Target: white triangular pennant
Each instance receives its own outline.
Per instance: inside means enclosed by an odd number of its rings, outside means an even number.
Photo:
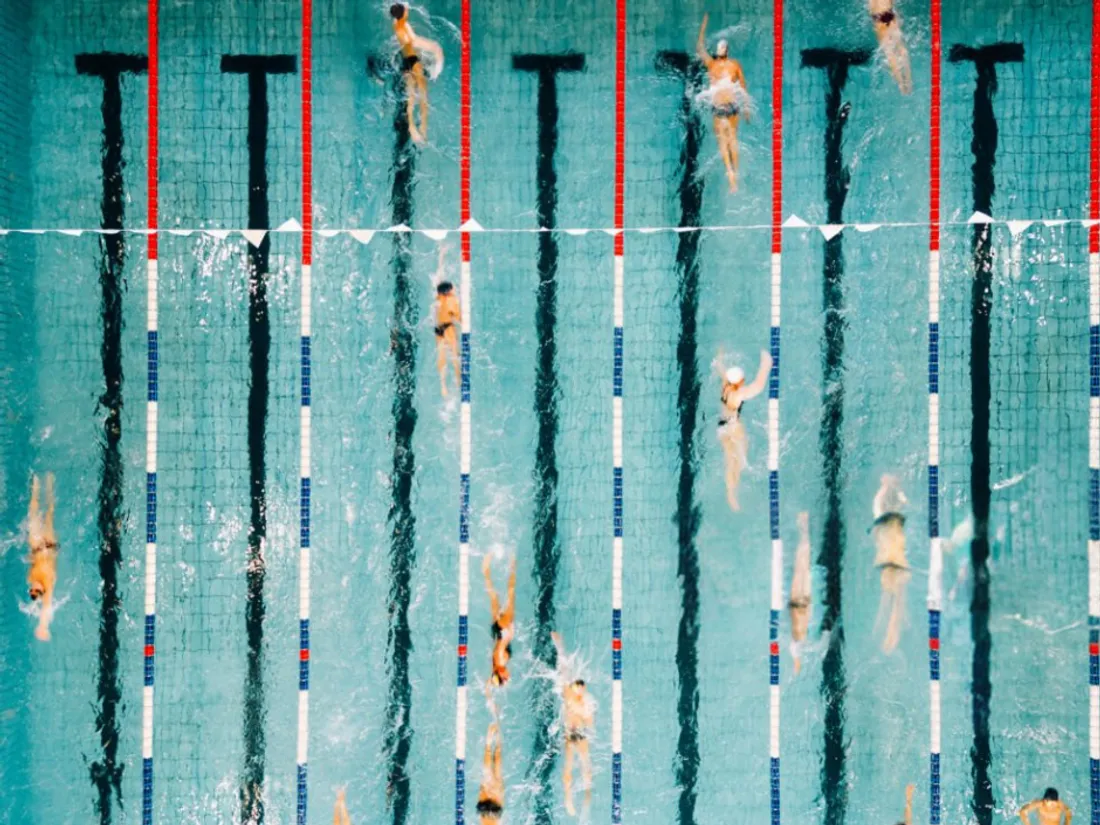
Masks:
[[[460,232],[480,232],[485,230],[475,219],[471,218],[460,226]]]
[[[399,233],[406,233],[411,231],[410,227],[403,223],[391,226],[383,231]]]
[[[10,231],[7,229],[0,229],[0,236],[7,235]]]
[[[83,234],[83,230],[77,229],[61,229],[57,231],[61,234],[74,237],[79,237]]]
[[[624,231],[620,228],[606,228],[602,230],[605,234],[614,237],[620,235]]]
[[[445,240],[448,234],[448,231],[444,229],[425,229],[420,231],[431,240],[438,242]]]
[[[785,228],[806,228],[810,225],[804,220],[796,215],[792,214],[782,225]]]
[[[570,228],[564,230],[567,235],[577,237],[583,236],[587,234],[589,230],[587,229]]]
[[[975,211],[970,217],[967,222],[969,224],[989,224],[993,223],[993,218],[990,216],[980,211]]]
[[[335,229],[322,229],[317,231],[320,236],[324,238],[331,238],[335,237],[340,234],[341,234],[341,230]]]
[[[1032,225],[1032,221],[1028,220],[1010,220],[1006,223],[1013,238],[1017,237]]]
[[[854,224],[856,230],[862,233],[867,233],[875,231],[881,228],[882,224],[867,223]]]
[[[266,230],[258,229],[246,229],[241,231],[241,235],[254,247],[258,248],[263,241],[266,235]]]
[[[674,228],[674,233],[680,234],[699,231],[700,227],[688,226],[679,226]]]
[[[357,241],[365,245],[370,243],[375,233],[374,230],[354,229],[349,230],[349,235]]]
[[[273,231],[282,232],[302,232],[302,226],[296,219],[292,217],[279,226]]]
[[[1083,227],[1090,228],[1094,226],[1100,225],[1100,219],[1086,219],[1081,222]]]
[[[826,241],[830,240],[842,232],[845,227],[843,224],[826,224],[818,227]]]

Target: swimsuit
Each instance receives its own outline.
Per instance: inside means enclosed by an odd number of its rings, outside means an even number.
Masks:
[[[418,55],[414,54],[402,56],[402,69],[407,72],[412,70],[420,61]]]
[[[453,322],[447,322],[440,325],[435,326],[434,329],[435,335],[438,337],[443,337],[445,330],[454,326]]]
[[[476,808],[479,814],[495,818],[499,818],[503,812],[503,806],[497,801],[490,798],[483,798],[478,800]]]
[[[797,609],[810,607],[810,598],[791,598],[787,607]]]
[[[498,640],[502,639],[502,628],[498,621],[494,620],[491,626],[491,634],[493,639]],[[506,647],[506,653],[510,658],[512,655],[512,647],[510,643]]]
[[[587,733],[584,728],[567,726],[565,732],[566,740],[569,742],[577,743],[585,741],[587,738]]]
[[[896,20],[897,15],[892,9],[871,15],[873,20],[885,26],[888,26]]]
[[[739,106],[734,102],[719,103],[712,104],[712,110],[715,117],[732,117],[739,114]]]
[[[873,522],[872,529],[879,526],[885,526],[895,522],[898,527],[903,527],[907,518],[902,514],[897,512],[886,512],[876,518]]]
[[[739,419],[743,408],[744,402],[742,401],[739,405],[736,411],[732,416],[723,414],[720,414],[718,424],[718,431],[722,432],[724,428],[731,424],[736,423]],[[726,393],[724,390],[721,397],[723,408],[723,413],[727,409],[725,405]]]

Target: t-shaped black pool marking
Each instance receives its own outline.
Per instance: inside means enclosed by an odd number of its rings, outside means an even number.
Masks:
[[[269,392],[268,373],[271,338],[269,311],[266,292],[269,263],[270,235],[266,234],[259,245],[249,244],[249,331],[250,377],[248,408],[248,438],[250,489],[250,521],[245,614],[248,647],[243,719],[244,761],[239,794],[242,824],[262,825],[265,813],[263,795],[266,755],[266,714],[263,675],[263,644],[266,519],[266,422]],[[248,79],[248,225],[250,229],[270,229],[266,160],[268,136],[269,105],[267,94],[267,74],[290,74],[296,71],[296,58],[292,55],[223,55],[221,62],[221,72],[246,75]]]
[[[846,536],[842,508],[843,480],[844,344],[843,237],[840,233],[825,241],[823,261],[823,407],[819,439],[826,496],[824,531],[818,561],[825,569],[824,612],[820,632],[831,640],[822,665],[821,695],[825,704],[824,741],[821,772],[821,793],[825,803],[825,825],[843,825],[847,814],[846,742],[844,737],[846,689],[846,675],[843,658],[844,634],[842,606],[842,572]],[[843,223],[843,209],[850,186],[850,173],[843,160],[843,132],[851,107],[841,99],[851,68],[867,64],[872,56],[868,50],[846,51],[828,47],[802,50],[802,67],[824,70],[826,78],[824,152],[825,157],[824,190],[828,224]]]
[[[557,294],[558,240],[555,231],[539,232],[537,263],[539,281],[536,312],[537,365],[534,407],[538,424],[535,470],[534,555],[533,574],[536,586],[536,630],[533,647],[534,656],[549,667],[555,667],[556,653],[550,635],[555,626],[554,597],[560,557],[560,545],[557,528],[558,512],[558,470],[556,462],[556,438],[558,430],[556,351],[555,335]],[[539,228],[554,230],[556,226],[557,188],[556,157],[559,115],[557,73],[583,71],[586,59],[579,53],[553,55],[523,54],[513,56],[513,69],[538,74],[537,111],[537,217]],[[534,803],[534,817],[537,825],[549,825],[556,791],[551,781],[559,738],[551,733],[557,717],[553,685],[547,680],[536,680],[532,687],[532,705],[537,727],[528,777],[535,776],[538,786]]]
[[[990,596],[988,520],[991,500],[989,427],[991,394],[990,357],[993,259],[990,224],[978,224],[973,227],[972,240],[973,267],[971,345],[970,363],[972,407],[971,449],[971,495],[974,520],[974,536],[971,543],[971,566],[974,583],[971,605],[972,661],[972,714],[973,740],[971,754],[974,789],[972,808],[979,825],[991,825],[995,803],[990,775],[991,751],[989,719],[992,687],[990,678],[991,636],[989,628]],[[991,216],[995,184],[994,170],[999,133],[992,101],[997,88],[996,63],[1022,62],[1025,50],[1020,43],[998,43],[982,47],[952,46],[949,52],[949,62],[974,62],[977,72],[974,98],[972,143],[973,209]]]
[[[413,736],[411,679],[409,668],[413,645],[409,616],[413,589],[412,578],[416,563],[416,521],[410,496],[415,480],[414,436],[418,415],[415,405],[417,382],[417,329],[419,321],[419,285],[412,280],[411,232],[392,233],[391,267],[394,279],[394,310],[390,343],[394,363],[392,499],[387,519],[390,525],[390,585],[388,599],[389,623],[387,641],[389,683],[383,748],[387,765],[387,799],[394,825],[405,825],[411,810],[411,787],[408,766]],[[387,65],[374,55],[367,55],[367,74],[390,80],[395,101],[394,120],[393,182],[391,191],[392,223],[409,225],[413,223],[416,150],[411,139],[403,94],[404,83],[402,74],[378,69]]]
[[[678,396],[680,468],[675,519],[678,535],[678,575],[681,585],[681,606],[676,655],[679,690],[677,708],[680,729],[674,773],[680,790],[677,822],[681,825],[694,825],[700,762],[698,727],[698,640],[700,629],[700,567],[696,538],[700,522],[700,507],[694,497],[699,458],[695,442],[701,386],[698,371],[699,250],[702,232],[694,230],[678,233],[676,260],[680,321],[677,357],[680,372]],[[656,60],[656,70],[676,79],[683,90],[677,112],[685,131],[680,156],[681,177],[678,188],[681,227],[700,226],[704,185],[697,162],[704,128],[693,105],[694,91],[701,87],[705,73],[700,63],[683,52],[661,51]]]
[[[105,412],[102,460],[98,499],[99,571],[102,584],[99,629],[96,726],[100,739],[103,757],[90,765],[91,780],[98,794],[94,806],[101,825],[109,825],[112,818],[111,793],[121,807],[121,779],[124,766],[118,761],[119,728],[117,715],[122,693],[119,672],[119,649],[118,630],[121,601],[118,589],[118,573],[122,558],[123,486],[123,465],[121,453],[123,390],[122,334],[123,328],[123,281],[126,247],[122,233],[100,235],[102,258],[100,265],[101,311],[103,329],[101,356],[105,387],[98,404]],[[143,73],[147,68],[146,56],[104,52],[75,55],[76,73],[101,78],[104,93],[101,106],[103,122],[101,226],[105,229],[122,230],[125,207],[121,75]]]

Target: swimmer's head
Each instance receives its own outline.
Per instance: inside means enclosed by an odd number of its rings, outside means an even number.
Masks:
[[[32,601],[36,601],[44,595],[45,589],[40,583],[35,583],[29,586],[29,596]]]
[[[883,474],[880,480],[882,487],[896,487],[898,482],[896,476],[889,474]]]
[[[720,58],[724,58],[728,56],[728,43],[724,38],[718,41],[716,48],[716,55]]]
[[[745,379],[745,375],[743,369],[739,367],[729,367],[725,373],[725,379],[727,383],[734,385],[739,385],[743,383]]]
[[[389,12],[392,18],[399,21],[403,19],[407,14],[407,7],[402,3],[395,3],[390,6]]]
[[[453,284],[448,281],[442,281],[437,285],[436,290],[438,295],[443,296],[451,294],[453,291]]]
[[[582,689],[586,688],[586,683],[584,679],[577,679],[571,684],[575,687]]]
[[[1059,801],[1059,794],[1057,790],[1052,787],[1048,787],[1044,793],[1043,799],[1046,801]]]

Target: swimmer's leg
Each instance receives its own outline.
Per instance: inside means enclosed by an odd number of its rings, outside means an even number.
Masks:
[[[28,538],[42,531],[42,523],[40,507],[40,481],[36,474],[32,476],[32,484],[31,497],[28,510]]]
[[[736,429],[730,434],[723,437],[723,445],[726,463],[726,480],[727,500],[732,510],[739,511],[739,506],[736,495],[743,464],[743,448],[744,434],[738,424]]]
[[[458,335],[454,327],[448,329],[449,337],[447,343],[453,367],[455,377],[456,387],[461,391],[461,361],[458,342]]]
[[[900,625],[904,608],[905,584],[908,575],[902,571],[892,571],[895,575],[895,581],[891,582],[893,592],[891,613],[882,647],[884,653],[889,654],[896,648],[900,637]]]
[[[729,137],[727,120],[723,117],[715,116],[713,122],[713,126],[721,157],[725,167],[727,179],[731,192],[736,190],[736,174],[731,162],[729,148]]]
[[[447,357],[445,340],[441,337],[437,337],[437,368],[440,378],[441,394],[445,399],[448,394],[446,383],[446,373]]]
[[[493,767],[493,778],[503,788],[502,751],[503,751],[502,738],[498,727],[496,727],[497,734],[495,744]]]
[[[575,744],[580,751],[579,755],[582,766],[582,772],[583,784],[585,791],[585,804],[586,808],[591,802],[592,780],[592,766],[588,739]]]
[[[416,126],[415,117],[416,89],[417,85],[413,73],[414,70],[405,72],[406,112],[408,126],[411,139],[415,142],[419,143],[423,140]]]
[[[46,539],[52,543],[56,543],[56,538],[54,528],[54,515],[56,502],[54,491],[54,477],[52,473],[48,473],[46,477],[46,507],[45,526],[44,530]]]
[[[573,780],[574,743],[567,738],[565,744],[565,749],[563,773],[563,780],[565,805],[568,815],[575,816],[576,812],[573,800],[572,786]]]
[[[416,79],[420,101],[420,128],[421,142],[426,141],[428,129],[428,117],[429,111],[427,81],[423,69],[422,64],[418,63],[415,69]]]

